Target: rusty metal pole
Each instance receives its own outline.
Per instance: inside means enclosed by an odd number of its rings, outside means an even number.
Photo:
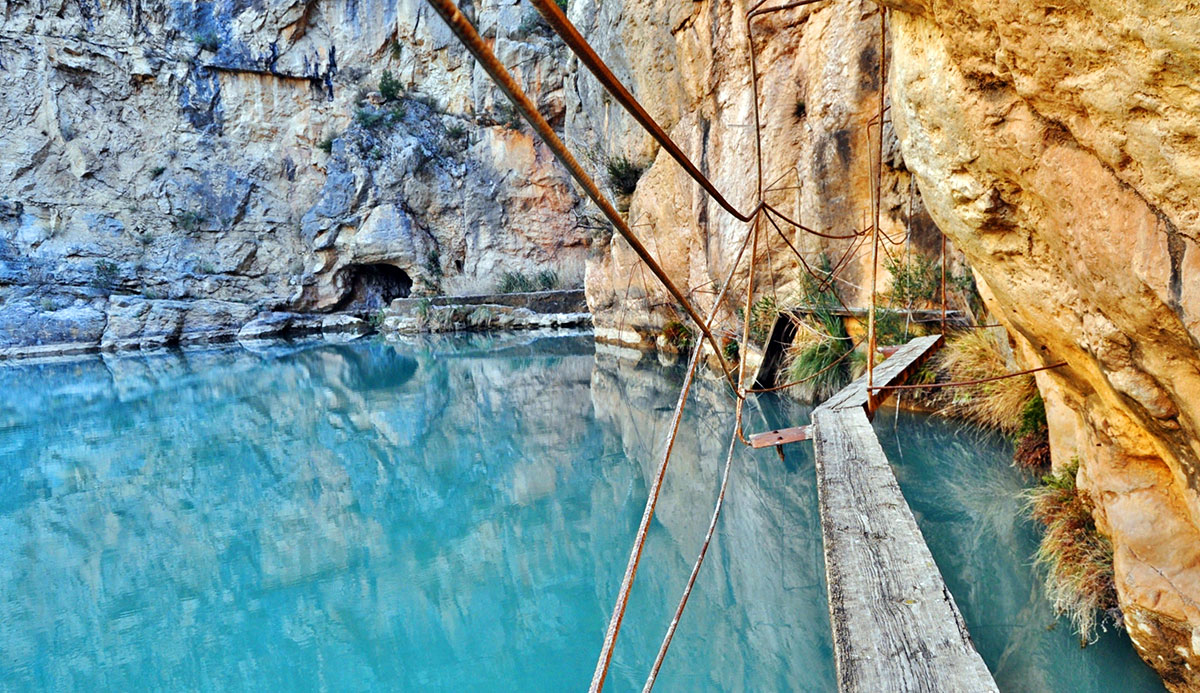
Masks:
[[[684,309],[711,346],[729,384],[736,390],[738,385],[724,356],[719,342],[694,307],[654,259],[624,219],[602,193],[595,182],[574,157],[473,26],[451,0],[428,0],[429,5],[439,14],[462,43],[522,114],[588,196],[593,201],[651,270],[671,295]]]
[[[946,333],[947,305],[946,276],[946,237],[943,232],[941,242],[941,331],[944,336]]]
[[[873,386],[873,374],[876,346],[876,293],[882,186],[882,160],[884,129],[884,97],[886,73],[886,18],[885,9],[880,8],[879,98],[878,113],[878,138],[876,164],[876,179],[873,186],[874,225],[872,230],[871,281],[870,310],[868,328],[868,392]]]

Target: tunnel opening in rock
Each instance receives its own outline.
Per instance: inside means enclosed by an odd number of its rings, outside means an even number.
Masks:
[[[357,313],[372,312],[386,307],[393,299],[409,297],[414,282],[407,272],[396,266],[385,264],[357,264],[348,266],[342,270],[342,285],[346,288],[346,292],[334,309],[338,311]]]

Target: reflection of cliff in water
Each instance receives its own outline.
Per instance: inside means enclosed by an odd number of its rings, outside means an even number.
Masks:
[[[238,351],[189,352],[0,369],[0,383],[10,395],[0,404],[0,549],[8,558],[0,568],[0,686],[85,689],[302,688],[428,690],[566,690],[586,685],[653,468],[677,385],[654,370],[635,370],[592,354],[590,339],[554,340],[552,349],[509,344],[499,357],[489,344],[435,341],[395,348],[372,343],[254,354]],[[741,457],[723,524],[663,675],[668,685],[736,690],[788,687],[807,676],[829,681],[828,665],[800,660],[828,646],[817,538],[806,471],[782,478],[773,454]],[[727,433],[725,416],[692,416],[676,457],[618,653],[618,678],[642,678],[688,572],[710,510]]]
[[[721,521],[664,669],[685,676],[672,657],[681,652],[703,652],[706,664],[686,673],[684,690],[826,690],[833,685],[832,657],[811,446],[788,446],[786,462],[772,450],[752,451],[738,445]],[[624,630],[615,660],[633,663],[632,672],[616,671],[639,688],[684,586],[679,577],[688,575],[708,524],[733,426],[733,397],[722,381],[698,381],[686,410],[628,611],[644,627]],[[638,367],[600,350],[591,384],[597,417],[619,438],[623,453],[639,470],[639,489],[628,505],[638,515],[661,454],[683,375],[681,368],[666,374],[658,367]],[[764,416],[777,423],[781,407],[796,407],[791,401],[771,400],[746,406],[747,429],[767,427]],[[611,603],[619,583],[621,570],[611,571],[597,598]],[[797,666],[781,669],[771,661],[779,656],[793,659]],[[779,671],[779,679],[765,680],[747,672]],[[717,642],[745,644],[736,650],[713,646]],[[808,413],[797,409],[784,415],[797,420]]]

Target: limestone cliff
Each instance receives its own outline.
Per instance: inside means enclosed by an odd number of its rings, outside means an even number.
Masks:
[[[492,289],[501,270],[530,272],[552,267],[568,285],[581,281],[586,250],[570,213],[577,199],[548,153],[512,122],[489,82],[420,0],[385,3],[350,0],[283,0],[262,4],[224,3],[0,1],[0,305],[0,348],[62,344],[131,346],[227,336],[261,311],[368,310],[392,296],[436,292],[460,293]],[[471,13],[552,119],[563,122],[564,50],[514,2],[480,3]],[[373,95],[384,69],[394,73],[401,93],[390,104]]]
[[[793,218],[826,234],[845,235],[870,226],[872,167],[878,134],[867,126],[879,109],[880,28],[876,6],[867,1],[839,0],[762,16],[753,22],[753,39],[757,56],[765,199]],[[754,208],[758,187],[751,66],[745,4],[707,1],[681,4],[667,0],[608,2],[573,0],[568,14],[618,76],[660,124],[735,206],[747,213]],[[689,288],[707,310],[750,227],[719,208],[603,91],[589,73],[568,81],[567,130],[579,149],[592,152],[601,161],[623,156],[648,167],[632,196],[628,219],[678,284]],[[640,266],[632,250],[619,239],[594,253],[588,267],[587,288],[599,339],[642,345],[678,313],[667,295]],[[885,252],[899,256],[909,252],[939,253],[941,235],[924,209],[888,123],[884,131],[883,218]],[[871,246],[862,239],[829,240],[782,225],[788,240],[811,261],[824,251],[834,263],[848,257],[838,291],[849,304],[866,305]],[[793,297],[801,274],[791,248],[770,225],[763,223],[755,296]],[[747,265],[743,260],[722,328],[736,332],[733,306],[744,302]]]
[[[914,172],[934,220],[960,246],[988,290],[985,297],[1016,337],[1029,367],[1065,360],[1068,366],[1038,376],[1047,406],[1055,465],[1080,459],[1079,482],[1094,503],[1099,526],[1114,542],[1117,591],[1131,639],[1174,691],[1200,688],[1200,402],[1200,293],[1197,289],[1200,175],[1200,93],[1198,89],[1200,14],[1195,3],[1139,3],[1096,0],[1075,3],[890,0],[893,59],[890,76],[893,113],[906,165]]]

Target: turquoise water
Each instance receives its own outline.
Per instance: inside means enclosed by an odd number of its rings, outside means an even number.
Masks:
[[[1065,692],[1133,693],[1165,690],[1158,676],[1137,657],[1126,635],[1111,630],[1083,649],[1066,619],[1057,619],[1029,562],[1038,542],[1034,524],[1023,518],[1021,492],[1034,480],[1009,464],[1011,445],[998,436],[981,434],[955,422],[887,409],[876,416],[875,429],[935,559],[964,618],[975,643],[1002,691],[1037,693]]]
[[[0,684],[1,690],[566,691],[586,689],[677,392],[680,371],[595,351],[589,337],[513,336],[442,339],[401,346],[372,343],[286,347],[255,354],[238,348],[0,367]],[[660,678],[659,691],[830,691],[834,684],[811,450],[792,445],[783,461],[771,451],[739,451],[721,525]],[[998,494],[1017,484],[1002,442],[966,436],[942,422],[901,415],[898,474],[983,654],[1007,691],[1151,690],[1156,681],[1123,642],[1111,637],[1083,651],[1039,598],[1028,563],[1033,535]],[[730,403],[719,385],[699,383],[669,472],[606,690],[639,690],[706,528],[728,434]],[[807,419],[806,408],[773,399],[750,411],[751,430]]]

